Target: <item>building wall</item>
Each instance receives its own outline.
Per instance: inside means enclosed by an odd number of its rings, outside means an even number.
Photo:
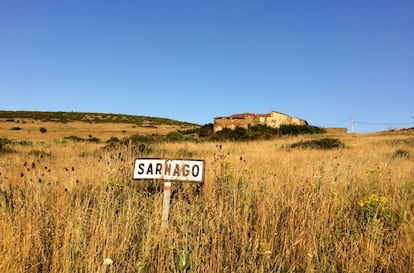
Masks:
[[[218,117],[214,118],[214,133],[222,130],[225,128],[234,129],[237,127],[241,127],[248,128],[248,126],[261,125],[266,125],[270,127],[277,128],[281,125],[288,124],[301,125],[305,125],[307,124],[306,120],[288,116],[288,115],[274,111],[270,113],[266,114],[253,114],[251,113],[237,114],[225,117]]]
[[[347,128],[323,128],[325,129],[327,133],[332,134],[347,134]]]
[[[233,130],[237,127],[242,127],[246,128],[250,125],[256,124],[255,123],[255,115],[253,114],[236,114],[238,115],[234,115],[227,117],[216,117],[214,120],[214,132],[220,131],[224,129],[224,128],[228,128]]]

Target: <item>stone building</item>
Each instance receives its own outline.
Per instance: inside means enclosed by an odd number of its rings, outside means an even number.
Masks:
[[[274,111],[267,114],[257,114],[249,113],[235,114],[230,116],[224,117],[214,117],[214,133],[222,130],[225,128],[234,129],[237,127],[241,127],[248,128],[248,126],[261,125],[266,125],[270,127],[277,128],[281,125],[293,124],[294,125],[306,125],[308,124],[306,120],[300,119],[295,117],[291,117],[285,114]]]
[[[330,127],[332,128],[324,128],[326,132],[326,133],[333,134],[347,134],[347,128],[334,128]]]

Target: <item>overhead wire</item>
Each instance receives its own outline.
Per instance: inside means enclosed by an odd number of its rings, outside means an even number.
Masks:
[[[385,126],[402,125],[414,125],[414,122],[408,123],[398,123],[400,122],[394,123],[389,123],[373,122],[365,122],[355,121],[356,124],[369,125],[381,125]]]
[[[337,125],[348,121],[352,120],[352,117],[348,117],[350,118],[347,118],[343,120],[333,123],[324,125],[323,127],[328,127]]]
[[[354,124],[374,126],[404,126],[409,125],[414,126],[414,122],[374,122],[360,121],[356,120],[352,117],[351,117],[332,123],[323,125],[323,127],[329,127],[334,126],[345,123],[350,121],[354,123]]]

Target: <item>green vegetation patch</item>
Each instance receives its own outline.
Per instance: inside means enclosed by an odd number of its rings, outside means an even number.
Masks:
[[[77,136],[71,135],[73,136],[64,137],[63,140],[66,141],[82,142],[86,142],[99,143],[100,141],[100,139],[95,137],[83,138]]]
[[[31,146],[33,143],[31,141],[23,140],[13,140],[5,138],[0,138],[0,148],[3,148],[8,145],[14,145],[27,146]]]
[[[281,135],[291,135],[310,134],[319,134],[326,133],[326,130],[320,127],[309,125],[281,125],[278,129],[278,133]]]
[[[397,150],[393,153],[392,158],[408,158],[406,159],[410,158],[410,152],[407,150],[399,149]]]
[[[307,148],[324,150],[341,148],[345,147],[345,144],[340,141],[339,139],[335,138],[321,138],[323,139],[319,139],[304,141],[300,141],[296,143],[291,144],[290,148]]]
[[[12,140],[5,138],[0,138],[0,154],[13,153],[16,151],[12,149],[11,146],[15,145],[26,146],[31,146],[32,144],[32,142],[24,140]]]
[[[6,138],[0,138],[0,149],[6,146],[7,145],[12,143],[12,141]]]
[[[325,133],[324,129],[319,127],[308,125],[282,125],[278,128],[275,128],[264,125],[257,125],[253,126],[250,126],[246,128],[242,127],[237,127],[233,130],[226,128],[222,130],[212,134],[210,137],[211,140],[219,141],[223,141],[227,140],[236,141],[257,140],[264,139],[270,139],[282,136],[292,135],[309,134],[320,134]]]

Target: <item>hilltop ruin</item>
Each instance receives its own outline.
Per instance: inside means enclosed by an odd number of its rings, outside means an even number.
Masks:
[[[224,117],[214,117],[214,133],[222,130],[225,128],[234,129],[238,127],[248,128],[249,126],[262,125],[266,125],[273,128],[277,128],[281,125],[308,125],[307,121],[303,119],[296,118],[276,111],[271,111],[270,113],[264,114],[257,114],[249,113],[235,114],[230,116]]]

